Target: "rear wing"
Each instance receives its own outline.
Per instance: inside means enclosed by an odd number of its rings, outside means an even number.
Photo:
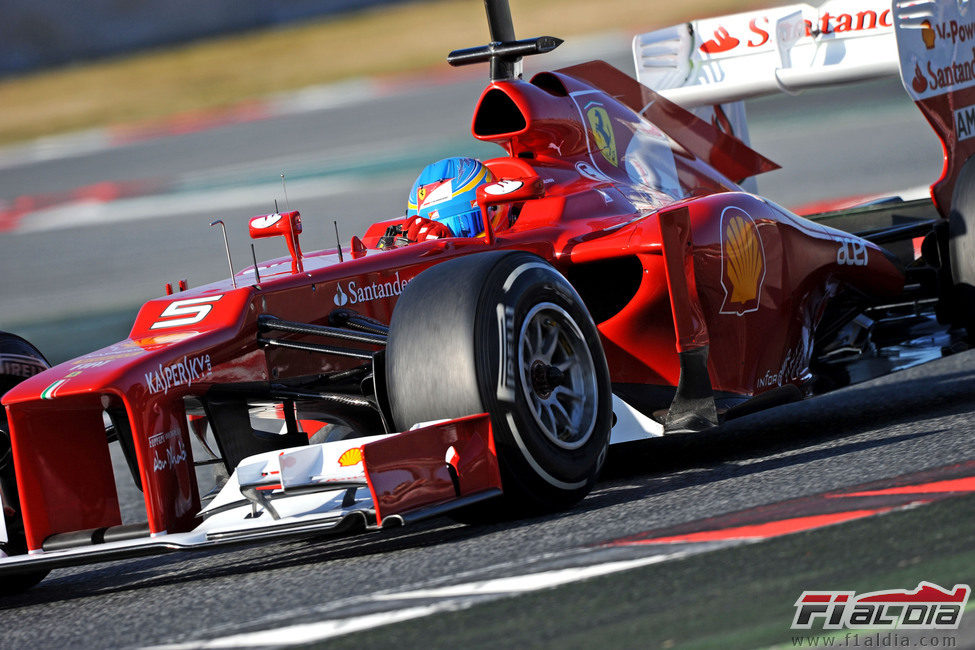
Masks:
[[[804,89],[898,75],[900,69],[897,52],[891,3],[874,0],[830,0],[818,8],[807,4],[798,4],[696,21],[637,36],[633,44],[637,74],[640,81],[687,108],[726,103],[778,92],[795,93]]]
[[[946,156],[940,179],[931,186],[931,195],[942,216],[948,215],[954,184],[962,165],[975,151],[975,11],[973,2],[954,0],[828,0],[818,7],[800,4],[700,20],[636,36],[633,51],[639,81],[748,143],[747,125],[742,100],[779,92],[794,94],[805,89],[863,81],[899,75],[909,96],[913,99],[941,139]]]

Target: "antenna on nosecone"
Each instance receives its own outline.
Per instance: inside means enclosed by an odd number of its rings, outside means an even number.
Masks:
[[[253,264],[254,273],[256,281],[256,285],[260,288],[259,286],[261,281],[259,273],[255,247],[253,243],[250,244],[252,254]]]
[[[228,263],[230,270],[230,275],[234,289],[237,288],[235,276],[227,234],[226,227],[223,220],[218,219],[210,223],[210,227],[212,227],[219,224],[222,229]]]
[[[290,203],[288,199],[287,189],[286,188],[285,173],[282,171],[280,175],[281,177],[283,190],[286,202],[286,207],[290,212]]]
[[[337,220],[333,220],[334,230],[335,228],[336,245],[339,262],[343,262],[343,255],[339,233],[337,225]]]

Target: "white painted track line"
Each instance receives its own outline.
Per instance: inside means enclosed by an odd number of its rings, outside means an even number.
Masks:
[[[465,609],[477,603],[509,597],[646,566],[682,556],[682,552],[672,552],[634,559],[600,563],[588,566],[576,567],[471,582],[441,587],[375,594],[367,598],[366,602],[387,603],[393,607],[387,611],[267,629],[255,632],[236,634],[192,642],[151,647],[149,650],[187,650],[199,648],[223,648],[278,647],[312,643],[355,632],[432,615],[437,613]],[[435,600],[431,603],[413,604],[418,600]]]

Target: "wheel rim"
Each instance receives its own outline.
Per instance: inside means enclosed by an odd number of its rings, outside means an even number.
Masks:
[[[522,389],[536,423],[550,442],[564,449],[576,449],[584,445],[591,437],[595,424],[598,397],[595,367],[585,338],[570,315],[556,304],[542,303],[533,307],[524,320],[520,332],[518,346]]]

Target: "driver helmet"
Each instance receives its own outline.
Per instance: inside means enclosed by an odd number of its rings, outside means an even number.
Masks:
[[[476,201],[476,187],[494,181],[492,173],[480,160],[464,157],[453,157],[438,161],[424,168],[413,185],[408,200],[407,217],[417,216],[437,221],[448,227],[455,237],[476,237],[484,231],[481,213]]]

